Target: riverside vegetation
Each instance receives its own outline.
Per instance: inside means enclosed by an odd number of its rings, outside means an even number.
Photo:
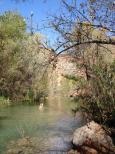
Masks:
[[[63,15],[53,16],[52,25],[54,28],[62,37],[60,41],[65,48],[61,50],[58,54],[65,52],[74,57],[75,57],[77,67],[83,72],[83,77],[79,76],[79,72],[76,77],[70,75],[65,77],[74,80],[78,83],[77,84],[76,89],[74,95],[77,101],[79,101],[78,105],[79,105],[79,110],[86,114],[87,118],[89,121],[93,120],[111,129],[113,127],[114,129],[115,113],[115,51],[114,47],[115,43],[115,26],[114,19],[115,3],[113,0],[109,1],[89,0],[81,2],[79,6],[76,0],[70,2],[63,0],[63,5],[64,9]],[[82,60],[79,62],[78,57]],[[77,108],[78,111],[78,106]]]
[[[1,99],[5,98],[4,101],[2,102],[8,102],[5,99],[10,100],[14,102],[25,101],[39,101],[39,99],[47,94],[47,76],[46,78],[47,74],[46,68],[48,64],[48,56],[50,52],[47,50],[43,49],[42,45],[45,40],[42,35],[38,34],[32,35],[32,36],[27,32],[26,31],[26,24],[23,17],[18,14],[19,13],[11,12],[5,12],[4,14],[0,16],[0,96],[3,98]],[[45,60],[44,64],[42,64],[44,60]]]
[[[32,35],[26,31],[26,23],[21,15],[15,12],[6,12],[0,16],[0,72],[0,101],[4,104],[8,104],[20,102],[34,102],[40,102],[41,98],[45,98],[48,94],[48,73],[49,64],[53,64],[53,69],[55,69],[57,63],[56,59],[58,55],[64,52],[69,55],[76,64],[76,66],[80,71],[81,73],[61,75],[65,78],[74,81],[73,83],[76,87],[72,96],[73,96],[76,102],[77,108],[72,110],[76,112],[81,111],[88,121],[94,121],[102,126],[108,135],[109,134],[114,140],[115,132],[115,64],[115,53],[114,48],[115,42],[114,33],[115,35],[114,24],[114,13],[115,5],[112,0],[110,1],[105,1],[104,6],[102,1],[96,0],[89,0],[80,4],[80,10],[77,8],[76,3],[73,5],[64,0],[62,0],[63,5],[66,11],[60,16],[53,16],[52,18],[51,26],[62,36],[58,43],[57,49],[52,50],[48,48],[45,37],[41,35],[36,33]],[[59,50],[58,54],[53,51],[56,51]],[[78,58],[80,60],[78,63]]]
[[[42,35],[38,34],[30,35],[26,30],[26,23],[23,18],[18,13],[12,12],[6,12],[0,16],[0,70],[0,91],[1,99],[5,98],[8,100],[13,100],[13,102],[24,101],[28,100],[33,101],[39,101],[41,96],[47,96],[47,70],[52,54],[55,58],[54,52],[46,47],[45,39]],[[72,55],[77,55],[76,51],[80,51],[80,52],[77,56],[81,58],[81,63],[76,66],[84,70],[84,77],[82,82],[82,79],[77,79],[81,85],[79,85],[81,89],[84,89],[84,94],[80,96],[82,110],[86,109],[87,112],[90,113],[95,120],[101,123],[108,124],[112,123],[107,121],[114,118],[114,92],[115,84],[114,69],[115,65],[114,58],[114,47],[111,45],[107,46],[103,46],[96,44],[92,45],[88,44],[84,45],[84,44],[74,48]],[[80,29],[79,25],[76,24],[69,38],[68,37],[69,41],[74,42],[78,38],[80,42],[91,39],[91,38],[95,39],[104,40],[108,41],[108,37],[103,29],[93,28],[91,24],[87,22],[83,22]],[[93,116],[94,111],[99,111],[98,115]],[[81,52],[84,48],[85,48],[85,52]],[[72,79],[76,81],[76,77]],[[95,4],[95,1],[90,4]],[[110,60],[108,62],[108,56]],[[87,90],[89,93],[88,95]]]
[[[73,95],[77,101],[78,107],[77,105],[76,111],[81,111],[89,122],[93,120],[102,126],[106,131],[110,135],[114,138],[115,134],[115,128],[114,124],[115,120],[115,48],[114,50],[115,42],[115,2],[112,0],[103,0],[105,1],[97,0],[89,0],[83,1],[78,4],[78,1],[70,1],[62,0],[63,6],[63,13],[52,17],[52,25],[57,32],[63,37],[60,38],[58,43],[64,47],[58,54],[66,52],[70,55],[75,57],[77,67],[80,68],[84,75],[83,77],[79,77],[79,73],[75,77],[71,75],[66,75],[66,77],[72,80],[77,81],[75,92]],[[93,140],[88,137],[88,132],[86,136],[87,139],[84,143],[88,142],[90,147]],[[104,153],[103,151],[98,151],[97,149],[96,153]],[[77,143],[77,149],[81,148]],[[85,152],[81,151],[81,153],[87,154],[86,150]],[[82,133],[87,130],[82,131],[82,127],[80,133]],[[78,56],[81,60],[81,62],[78,61]],[[111,153],[111,150],[106,152],[105,153]],[[91,131],[95,132],[95,128]],[[97,138],[95,140],[98,144]],[[97,137],[97,135],[93,136]],[[113,149],[112,153],[114,153]],[[80,136],[80,134],[77,135]]]

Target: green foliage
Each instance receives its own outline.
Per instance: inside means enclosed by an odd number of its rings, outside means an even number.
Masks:
[[[75,82],[79,81],[79,78],[75,76],[71,75],[64,75],[64,77],[70,80],[77,81]]]
[[[42,36],[38,34],[31,36],[28,35],[26,31],[26,24],[23,17],[18,14],[19,13],[9,12],[5,12],[4,14],[0,16],[0,69],[0,96],[3,96],[10,99],[14,102],[26,101],[30,101],[31,102],[40,100],[40,99],[43,95],[42,93],[46,92],[46,84],[47,84],[46,80],[46,75],[44,75],[45,69],[46,71],[45,64],[46,64],[48,60],[48,56],[47,51],[42,48],[42,50],[41,51],[42,43]]]
[[[24,35],[22,34],[25,32],[26,28],[26,24],[23,17],[21,16],[17,13],[12,12],[8,11],[10,12],[5,12],[4,14],[0,16],[0,37],[1,39],[5,38],[6,39],[10,39],[14,40],[16,39],[23,38]]]
[[[81,87],[82,89],[82,93],[80,93],[79,97],[81,101],[80,109],[88,114],[88,119],[93,120],[94,120],[99,123],[104,124],[111,127],[112,126],[114,125],[115,121],[115,116],[114,118],[115,112],[115,61],[111,64],[104,63],[100,66],[94,65],[92,67],[92,72],[93,76],[90,80],[85,83],[87,84],[83,86],[85,87]],[[83,91],[84,89],[84,93]]]
[[[11,101],[7,98],[3,96],[0,96],[0,105],[11,105]]]

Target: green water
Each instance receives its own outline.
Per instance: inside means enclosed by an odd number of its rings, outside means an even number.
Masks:
[[[71,136],[75,128],[80,126],[81,125],[81,121],[77,119],[77,121],[73,116],[71,109],[75,107],[75,103],[68,101],[68,99],[67,98],[53,97],[48,100],[46,104],[45,103],[41,109],[38,105],[19,105],[4,107],[0,107],[0,152],[1,154],[5,151],[7,146],[12,140],[16,140],[22,137],[27,136],[33,137],[37,137],[42,140],[43,144],[47,140],[52,138],[53,139],[54,139],[53,143],[58,141],[58,143],[63,141],[66,140],[66,141],[71,139]],[[57,148],[65,148],[68,146],[63,142],[60,147],[59,145]]]

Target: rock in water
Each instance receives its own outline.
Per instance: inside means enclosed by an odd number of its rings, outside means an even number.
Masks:
[[[73,143],[76,147],[76,148],[80,149],[84,146],[89,146],[87,147],[93,148],[100,151],[104,152],[109,154],[110,150],[112,152],[114,151],[114,147],[111,137],[107,135],[107,134],[103,128],[98,124],[93,121],[84,126],[80,128],[76,129],[75,133],[74,131],[73,139]]]

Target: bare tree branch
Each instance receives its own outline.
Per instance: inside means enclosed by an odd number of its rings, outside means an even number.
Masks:
[[[66,51],[75,47],[76,46],[84,44],[108,44],[115,45],[115,40],[110,39],[108,40],[103,41],[105,40],[91,40],[82,42],[78,42],[64,49],[57,54],[58,55]]]

